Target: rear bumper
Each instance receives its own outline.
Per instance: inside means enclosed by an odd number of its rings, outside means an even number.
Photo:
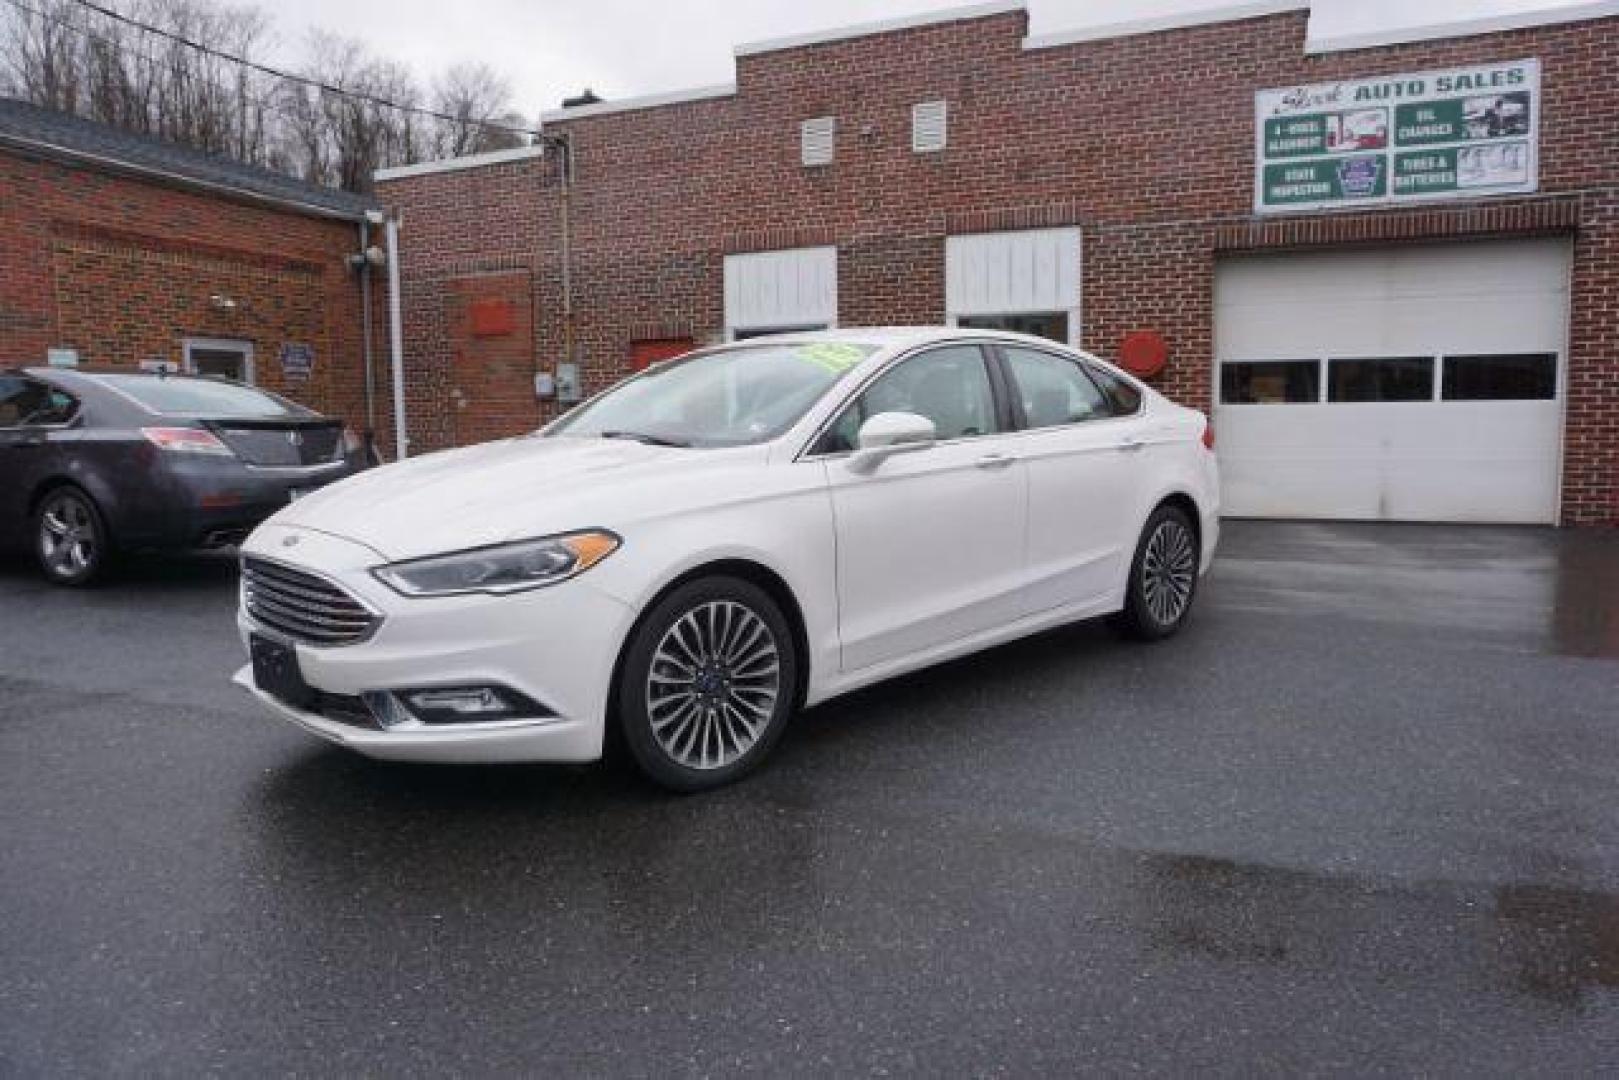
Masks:
[[[360,468],[351,462],[301,469],[259,469],[234,460],[204,459],[166,463],[161,480],[147,498],[125,508],[113,526],[120,543],[124,546],[181,549],[240,543],[252,529],[289,504],[295,495],[309,492],[354,474]]]

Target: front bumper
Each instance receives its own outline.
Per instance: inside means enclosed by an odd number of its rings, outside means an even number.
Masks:
[[[402,597],[375,580],[369,571],[384,560],[363,545],[311,530],[272,524],[257,529],[243,549],[245,554],[281,561],[320,575],[344,588],[383,616],[374,634],[358,644],[324,647],[293,641],[238,611],[238,624],[244,643],[254,633],[292,644],[304,682],[324,694],[353,699],[372,692],[493,684],[509,687],[544,705],[550,715],[543,718],[460,724],[379,726],[353,724],[289,706],[253,684],[251,665],[238,672],[234,679],[278,717],[340,745],[377,758],[454,763],[493,762],[584,762],[600,758],[608,699],[618,651],[633,621],[633,611],[582,577],[556,586],[503,596],[471,595],[427,599]]]
[[[255,686],[251,665],[244,665],[231,680],[254,696],[272,714],[322,738],[371,757],[387,760],[441,763],[560,762],[589,762],[601,757],[601,724],[557,718],[462,725],[429,730],[417,727],[404,731],[362,728],[291,707]]]

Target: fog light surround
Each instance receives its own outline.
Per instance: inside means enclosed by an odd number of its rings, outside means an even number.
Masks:
[[[388,728],[417,724],[428,726],[445,726],[548,718],[554,715],[549,709],[516,690],[496,684],[441,687],[425,687],[366,694],[366,702],[381,723]]]

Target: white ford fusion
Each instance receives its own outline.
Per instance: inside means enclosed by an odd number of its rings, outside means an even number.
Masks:
[[[289,504],[245,543],[239,623],[252,660],[235,678],[275,713],[317,735],[377,758],[441,762],[594,761],[614,737],[653,780],[686,791],[727,783],[759,764],[797,708],[927,665],[1073,620],[1111,614],[1133,637],[1162,639],[1183,625],[1216,543],[1218,480],[1207,421],[1093,357],[1019,334],[943,329],[888,329],[780,336],[698,351],[626,380],[533,435],[430,455],[358,475]]]

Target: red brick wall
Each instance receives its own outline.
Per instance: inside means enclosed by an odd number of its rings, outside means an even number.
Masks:
[[[365,426],[360,287],[344,260],[359,248],[357,224],[285,212],[259,205],[5,151],[0,153],[0,331],[0,363],[43,363],[48,347],[77,348],[82,363],[134,366],[146,359],[183,360],[183,339],[194,336],[243,340],[253,343],[257,383],[347,420],[357,432]],[[309,343],[316,353],[314,374],[307,382],[289,383],[280,374],[279,353],[286,343]],[[381,321],[375,340],[379,360],[386,357]],[[385,288],[379,279],[374,302],[380,316]],[[214,295],[236,301],[233,309],[214,304]]]
[[[952,233],[1075,224],[1083,229],[1081,345],[1109,358],[1130,330],[1155,328],[1169,341],[1172,359],[1157,383],[1176,399],[1206,409],[1211,391],[1213,273],[1220,249],[1415,240],[1443,236],[1576,232],[1564,513],[1569,522],[1619,521],[1619,341],[1619,257],[1615,251],[1614,199],[1619,198],[1619,18],[1313,57],[1304,53],[1306,15],[1297,13],[1031,51],[1021,48],[1026,16],[1017,12],[739,57],[736,96],[553,122],[574,144],[576,169],[571,201],[575,326],[589,390],[627,374],[630,340],[663,335],[711,339],[722,333],[722,261],[724,253],[835,242],[839,248],[839,321],[846,325],[942,321],[944,238]],[[1252,213],[1253,97],[1255,89],[1527,57],[1542,61],[1541,195],[1438,208],[1256,221]],[[549,368],[562,343],[559,187],[549,169],[529,163],[521,191],[513,190],[511,165],[419,177],[381,185],[382,197],[405,209],[406,302],[443,303],[433,281],[494,260],[535,267],[536,363]],[[949,101],[949,148],[941,155],[910,152],[910,106],[937,97]],[[837,117],[835,164],[808,170],[799,164],[798,124],[820,114]],[[415,364],[432,372],[445,368],[443,334],[418,313],[406,336]],[[439,445],[447,432],[424,400],[418,437]]]
[[[392,200],[401,216],[403,338],[405,342],[406,410],[413,453],[479,440],[456,436],[456,413],[482,407],[482,398],[459,410],[452,396],[454,359],[458,345],[452,326],[452,306],[477,297],[469,280],[489,276],[492,296],[509,295],[510,283],[501,276],[520,272],[530,284],[522,302],[528,309],[529,375],[523,389],[529,428],[538,422],[539,412],[532,393],[532,370],[552,369],[561,352],[559,326],[540,302],[561,265],[556,249],[557,208],[545,202],[543,187],[550,163],[533,158],[467,171],[430,174],[384,184],[392,191],[409,191],[409,199]],[[510,414],[492,417],[485,439],[509,432]],[[515,408],[516,395],[508,372],[507,385],[496,389],[505,409]],[[536,346],[536,326],[541,326],[543,346]]]

